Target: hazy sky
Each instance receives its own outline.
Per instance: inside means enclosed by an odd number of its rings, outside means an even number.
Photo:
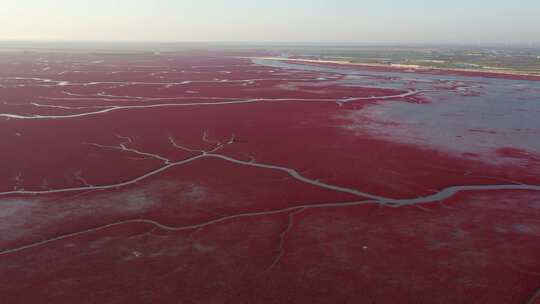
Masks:
[[[408,42],[515,43],[540,43],[540,0],[328,0],[79,0],[0,0],[0,40],[28,40],[177,41],[298,42]]]

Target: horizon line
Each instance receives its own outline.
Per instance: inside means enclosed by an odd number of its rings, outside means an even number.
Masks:
[[[525,46],[540,46],[540,41],[536,42],[422,42],[418,41],[406,42],[393,42],[389,41],[385,42],[353,42],[337,41],[333,42],[329,41],[232,41],[212,41],[164,40],[90,40],[80,39],[82,40],[70,39],[4,39],[0,38],[0,43],[33,43],[37,44],[58,43],[63,43],[67,44],[74,43],[114,44],[193,44],[244,45],[326,45],[349,46],[360,46],[364,45],[375,46],[461,46]]]

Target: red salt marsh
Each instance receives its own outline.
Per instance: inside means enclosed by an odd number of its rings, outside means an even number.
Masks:
[[[524,114],[540,110],[534,101],[540,82],[461,75],[397,73],[354,67],[354,71],[340,72],[342,66],[320,65],[322,70],[257,62],[224,54],[132,55],[128,56],[40,54],[0,55],[0,127],[2,166],[0,173],[0,295],[10,303],[54,302],[59,303],[350,303],[534,303],[540,281],[540,149],[533,140],[540,132],[540,124]],[[511,124],[501,120],[498,108],[502,106]],[[505,98],[491,98],[492,93]]]

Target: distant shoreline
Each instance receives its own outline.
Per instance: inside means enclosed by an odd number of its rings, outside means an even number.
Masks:
[[[507,70],[503,71],[499,70],[487,69],[477,70],[473,69],[451,68],[442,68],[426,66],[399,64],[394,64],[392,65],[388,64],[368,63],[352,62],[344,60],[327,60],[305,59],[296,58],[274,57],[247,57],[245,58],[260,59],[275,60],[297,62],[332,64],[370,67],[391,69],[403,71],[408,70],[421,71],[461,72],[475,74],[492,74],[495,76],[517,76],[530,77],[540,81],[540,73],[533,73],[516,70]]]

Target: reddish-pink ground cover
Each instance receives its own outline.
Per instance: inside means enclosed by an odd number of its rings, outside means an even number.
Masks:
[[[379,135],[372,129],[401,130],[411,127],[398,120],[375,121],[364,112],[385,105],[416,104],[419,112],[444,100],[449,93],[472,102],[483,94],[460,90],[465,84],[434,82],[429,91],[408,80],[401,89],[387,84],[400,78],[368,78],[376,83],[351,85],[337,72],[294,70],[254,64],[248,59],[209,53],[202,55],[147,55],[113,56],[44,54],[0,55],[0,129],[1,146],[0,197],[0,297],[7,303],[456,303],[534,303],[540,280],[540,151],[512,146],[510,139],[496,139],[494,151],[467,149],[458,153],[435,145],[421,134],[412,134],[416,141],[406,142]],[[501,132],[470,127],[461,137],[479,133],[494,136]],[[444,196],[445,190],[456,186],[462,190]],[[419,94],[403,97],[396,96],[417,90]],[[466,119],[456,115],[456,121],[466,124]]]

